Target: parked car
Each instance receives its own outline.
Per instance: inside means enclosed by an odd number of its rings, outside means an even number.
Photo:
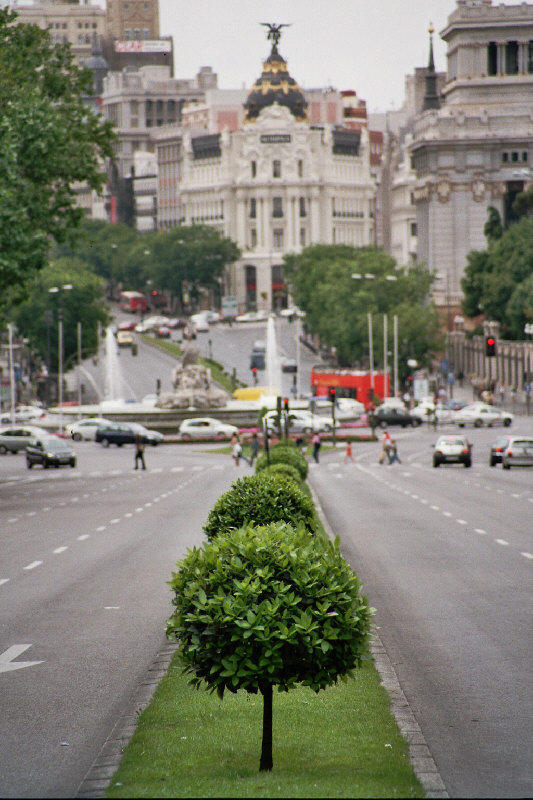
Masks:
[[[512,413],[504,411],[491,405],[480,403],[474,403],[466,406],[455,414],[455,422],[461,427],[470,424],[476,427],[486,426],[501,425],[508,427],[512,424],[514,418]]]
[[[197,333],[209,331],[209,322],[205,313],[201,312],[190,317],[190,322],[195,328]]]
[[[412,414],[405,409],[391,406],[379,406],[373,413],[374,420],[377,426],[384,428],[390,425],[398,425],[404,427],[411,426],[416,427],[422,424],[422,418]]]
[[[28,405],[20,405],[15,407],[15,422],[20,423],[37,421],[46,417],[46,410],[38,406]],[[12,420],[11,411],[4,411],[0,416],[0,424],[11,424]]]
[[[85,419],[68,424],[65,428],[67,434],[75,441],[87,440],[94,441],[96,429],[100,427],[111,423],[111,421],[105,418],[97,417]]]
[[[262,321],[266,321],[268,318],[268,312],[265,310],[261,310],[257,311],[252,311],[246,312],[235,317],[235,322],[240,323],[246,323]]]
[[[46,432],[41,428],[34,426],[15,425],[0,430],[0,454],[4,454],[8,452],[15,453],[26,449],[32,438],[43,436]]]
[[[131,320],[126,320],[119,323],[117,333],[120,331],[134,331],[138,323],[135,319]]]
[[[496,439],[491,445],[490,449],[489,462],[489,466],[493,467],[502,462],[502,455],[512,437],[509,435],[507,436],[501,436]]]
[[[250,358],[250,369],[264,370],[266,365],[265,360],[265,353],[261,351],[252,351]]]
[[[433,467],[438,467],[442,464],[449,463],[457,463],[462,464],[466,467],[471,467],[472,461],[472,446],[464,436],[450,435],[440,437],[434,446],[433,459]]]
[[[517,436],[510,439],[506,448],[502,453],[502,468],[508,470],[513,466],[533,466],[533,437],[527,436]]]
[[[130,331],[119,330],[116,335],[117,343],[119,347],[131,347],[133,344],[133,337]]]
[[[156,338],[163,339],[170,339],[171,337],[171,329],[167,326],[159,326],[161,327],[157,328],[155,332]]]
[[[31,439],[26,449],[26,463],[29,470],[36,464],[40,464],[45,469],[51,466],[58,467],[65,465],[74,468],[77,462],[75,452],[69,443],[63,439],[53,436],[49,436],[45,438],[35,439]]]
[[[125,444],[134,444],[137,432],[141,434],[143,443],[155,446],[163,441],[163,435],[156,431],[148,429],[138,423],[124,423],[112,422],[96,428],[95,437],[95,441],[101,443],[105,448],[111,444],[115,444],[120,447]]]
[[[238,432],[238,428],[230,424],[221,422],[211,417],[203,417],[199,418],[184,419],[179,428],[179,435],[183,440],[187,440],[207,438],[227,438]]]

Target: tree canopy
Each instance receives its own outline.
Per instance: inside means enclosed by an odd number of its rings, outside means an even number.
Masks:
[[[69,45],[53,45],[48,32],[35,25],[17,24],[16,15],[8,9],[0,9],[0,294],[5,305],[23,294],[24,286],[45,265],[51,240],[62,241],[79,223],[84,211],[76,205],[75,183],[84,182],[92,189],[100,190],[105,179],[101,161],[112,154],[113,133],[110,125],[83,100],[91,92],[92,78],[90,71],[76,67]]]
[[[405,364],[408,358],[415,358],[424,365],[441,346],[440,329],[436,308],[427,298],[434,277],[422,266],[417,265],[409,269],[398,268],[394,259],[378,247],[355,248],[347,245],[315,245],[305,249],[300,255],[290,254],[284,258],[288,279],[296,302],[306,314],[306,322],[311,332],[318,335],[321,342],[335,348],[339,363],[346,366],[367,361],[369,353],[368,313],[373,314],[373,332],[375,363],[379,361],[383,352],[383,315],[389,315],[389,325],[392,330],[392,315],[398,315],[399,347],[400,362]]]
[[[501,337],[520,340],[525,338],[524,325],[533,321],[533,219],[526,216],[511,226],[497,239],[490,240],[487,250],[473,250],[468,253],[467,264],[462,282],[464,296],[463,309],[467,315],[472,317],[483,313],[487,319],[501,322]]]

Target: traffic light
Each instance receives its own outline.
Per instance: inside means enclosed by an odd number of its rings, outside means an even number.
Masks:
[[[284,411],[288,413],[289,411],[289,400],[288,398],[284,398],[283,402],[284,406]]]
[[[486,357],[492,357],[496,355],[496,339],[492,336],[488,336],[485,341],[486,345]]]
[[[254,367],[252,369],[254,385],[257,385],[257,369],[258,368]]]
[[[330,388],[329,390],[329,394],[328,394],[330,402],[332,402],[334,405],[336,398],[336,391],[334,388]]]

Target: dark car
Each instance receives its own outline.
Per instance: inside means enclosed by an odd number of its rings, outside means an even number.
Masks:
[[[64,465],[74,468],[76,465],[76,453],[69,443],[63,439],[53,436],[41,439],[32,439],[26,450],[26,464],[30,470],[34,464],[41,464],[45,469],[51,466],[58,467]]]
[[[404,427],[411,426],[416,427],[422,424],[422,419],[414,415],[410,414],[406,409],[392,407],[378,407],[374,413],[375,427],[380,427],[384,428],[390,425],[398,425]]]
[[[124,444],[134,444],[136,433],[140,433],[144,444],[148,444],[155,446],[163,440],[163,435],[156,431],[147,429],[143,426],[137,423],[112,423],[105,426],[98,427],[95,434],[95,441],[101,443],[105,448],[111,444],[115,444],[120,447]]]
[[[252,351],[250,359],[250,369],[254,369],[263,370],[265,369],[265,353],[261,351]]]
[[[490,446],[489,465],[493,467],[502,462],[502,456],[507,447],[511,438],[510,434],[509,436],[499,436]]]

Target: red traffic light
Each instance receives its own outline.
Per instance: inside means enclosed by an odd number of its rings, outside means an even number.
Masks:
[[[495,344],[495,339],[491,337],[487,338],[487,343],[490,347],[491,346]]]
[[[486,342],[486,356],[491,357],[496,355],[496,339],[492,336],[488,336],[490,337],[486,337],[485,344]]]
[[[155,290],[152,291],[152,296],[155,297],[157,296],[158,292]]]
[[[257,373],[257,369],[258,368],[254,367],[252,369],[253,374],[255,375]]]
[[[332,388],[330,388],[329,391],[329,400],[333,403],[335,402],[336,394],[336,390]]]
[[[283,402],[284,406],[284,409],[287,413],[289,410],[289,400],[288,398],[284,398]]]

